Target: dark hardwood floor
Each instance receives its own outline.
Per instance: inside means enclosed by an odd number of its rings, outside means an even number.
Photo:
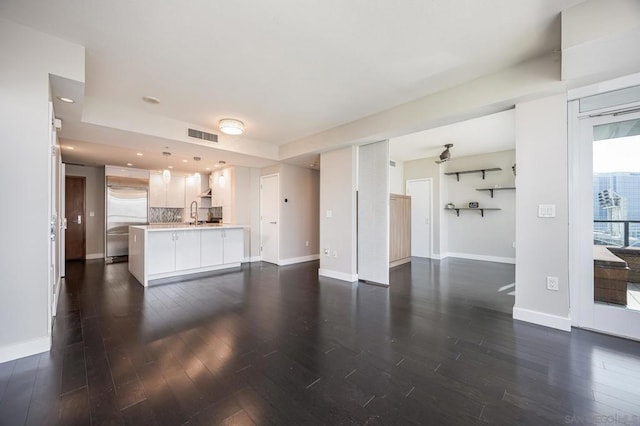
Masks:
[[[392,269],[390,289],[317,277],[318,262],[279,267],[263,263],[245,264],[240,270],[205,278],[144,289],[129,275],[126,264],[105,265],[100,261],[70,262],[54,328],[52,352],[0,364],[0,425],[195,424],[261,425],[424,424],[640,424],[640,343],[579,330],[567,333],[513,321],[508,313],[514,298],[501,288],[513,282],[514,266],[452,259],[441,262],[421,260]]]

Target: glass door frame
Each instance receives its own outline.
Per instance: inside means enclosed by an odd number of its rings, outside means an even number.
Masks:
[[[618,306],[594,302],[593,243],[593,130],[594,126],[631,120],[640,119],[640,112],[620,113],[621,107],[580,114],[579,109],[579,100],[573,100],[568,103],[569,133],[568,171],[569,197],[569,260],[570,302],[572,325],[605,333],[640,340],[640,312]],[[628,110],[630,105],[625,105],[623,109]]]

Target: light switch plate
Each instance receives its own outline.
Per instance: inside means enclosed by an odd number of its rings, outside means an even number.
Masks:
[[[538,207],[538,217],[543,218],[551,218],[556,217],[556,205],[552,204],[540,204]]]
[[[326,217],[328,218],[332,218],[333,215],[332,210],[327,210],[326,213]]]

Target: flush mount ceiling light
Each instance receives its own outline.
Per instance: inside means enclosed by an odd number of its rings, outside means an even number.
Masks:
[[[157,97],[151,96],[144,96],[143,95],[142,100],[147,103],[156,105],[160,103],[160,101]]]
[[[74,103],[75,101],[73,99],[65,97],[58,96],[57,99],[58,99],[63,102],[68,103]]]
[[[162,155],[166,158],[165,162],[167,165],[167,167],[163,170],[162,175],[162,181],[166,184],[170,183],[171,177],[171,173],[169,169],[172,166],[168,166],[168,159],[171,155],[171,154],[172,153],[164,151],[166,152],[162,152]]]
[[[453,144],[447,144],[443,146],[445,147],[445,149],[440,155],[440,160],[436,161],[437,164],[440,164],[450,160],[451,157],[450,148],[453,147]]]
[[[224,133],[230,135],[239,135],[243,133],[244,129],[244,122],[234,119],[227,118],[219,121],[219,130]]]

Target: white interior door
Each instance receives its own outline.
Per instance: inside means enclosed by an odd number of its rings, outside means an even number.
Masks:
[[[431,189],[432,183],[431,179],[421,179],[419,180],[409,180],[406,184],[406,195],[411,196],[411,256],[429,258],[431,257]]]
[[[640,112],[620,114],[585,115],[579,119],[575,135],[572,139],[570,152],[572,156],[571,160],[570,217],[573,224],[570,228],[570,274],[572,317],[573,324],[581,327],[640,340],[640,310],[630,309],[624,306],[594,301],[594,265],[593,261],[594,229],[594,158],[593,151],[595,134],[604,128],[614,134],[617,127],[624,129],[640,127]]]
[[[279,211],[278,207],[279,193],[279,174],[273,174],[261,177],[261,196],[260,200],[261,218],[261,255],[262,261],[277,264],[279,260]]]

